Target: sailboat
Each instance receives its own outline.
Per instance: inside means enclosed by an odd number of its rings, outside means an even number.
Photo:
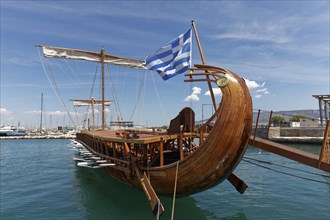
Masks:
[[[195,35],[201,57],[202,64],[196,64],[186,73],[184,82],[199,82],[207,84],[211,94],[212,104],[215,111],[209,119],[197,125],[194,111],[189,107],[182,109],[174,119],[169,122],[169,127],[166,132],[149,131],[129,129],[113,130],[106,129],[104,118],[105,107],[104,88],[104,80],[102,80],[102,129],[87,129],[77,133],[76,140],[79,146],[75,149],[79,151],[78,165],[93,168],[100,168],[117,180],[125,184],[144,191],[155,216],[159,216],[165,210],[157,195],[180,196],[187,196],[210,188],[228,179],[241,194],[247,188],[247,184],[234,174],[235,169],[241,160],[246,150],[252,125],[252,103],[248,88],[243,78],[229,70],[219,67],[206,65],[194,22],[192,22],[192,29]],[[104,48],[99,52],[94,52],[81,50],[37,45],[43,48],[44,57],[54,58],[78,59],[101,63],[102,67],[102,78],[104,78],[104,65],[108,63],[138,69],[145,69],[145,61],[120,57],[104,53]],[[213,85],[221,89],[222,95],[221,103],[217,104],[213,92]]]

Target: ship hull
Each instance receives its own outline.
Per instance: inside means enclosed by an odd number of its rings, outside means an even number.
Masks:
[[[203,136],[188,137],[183,134],[171,135],[158,134],[153,136],[151,135],[134,139],[126,139],[121,136],[120,131],[113,133],[108,133],[116,136],[106,135],[105,131],[88,131],[77,134],[77,140],[83,144],[91,151],[95,154],[111,161],[117,165],[102,168],[106,172],[119,181],[136,188],[141,188],[141,183],[136,174],[135,167],[147,174],[156,193],[164,195],[173,195],[175,181],[177,180],[176,194],[179,196],[184,196],[196,193],[202,191],[222,182],[232,173],[239,163],[245,152],[248,143],[250,131],[252,124],[252,104],[248,89],[243,79],[230,71],[226,71],[226,76],[230,82],[225,86],[221,87],[222,95],[222,100],[220,105],[215,112],[217,119],[209,132]],[[188,153],[183,153],[183,150],[174,152],[162,152],[163,146],[170,141],[191,140],[199,139],[199,147]],[[150,157],[152,157],[155,144],[158,144],[157,150],[161,165],[153,165],[148,162]],[[168,158],[178,158],[175,162],[169,163],[165,163]]]

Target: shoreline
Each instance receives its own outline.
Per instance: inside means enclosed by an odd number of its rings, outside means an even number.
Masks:
[[[323,137],[271,137],[273,138],[269,138],[269,140],[274,142],[281,143],[285,143],[302,144],[322,144],[323,140]]]
[[[17,139],[22,140],[39,139],[74,139],[75,137],[76,136],[68,135],[41,135],[31,136],[27,135],[25,136],[0,136],[0,140],[15,140]]]
[[[274,138],[269,138],[269,140],[280,143],[285,143],[304,144],[322,144],[323,138],[321,137],[272,137]],[[0,140],[15,140],[17,139],[21,140],[40,139],[74,139],[75,137],[76,136],[68,135],[40,135],[32,136],[26,135],[28,136],[0,136]]]

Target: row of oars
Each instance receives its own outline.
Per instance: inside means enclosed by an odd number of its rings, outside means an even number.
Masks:
[[[95,155],[89,151],[80,143],[76,141],[74,141],[70,144],[72,144],[73,148],[76,152],[76,153],[73,159],[76,161],[78,166],[90,168],[101,168],[109,166],[115,166],[115,164],[103,159],[102,158]]]

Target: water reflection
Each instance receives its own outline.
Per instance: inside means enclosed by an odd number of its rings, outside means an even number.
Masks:
[[[80,201],[86,213],[86,219],[146,219],[154,220],[151,209],[143,192],[120,183],[112,178],[101,170],[94,170],[80,167],[76,167],[75,171],[75,175],[77,182],[77,186],[80,190],[78,194],[78,201]],[[192,197],[176,198],[175,215],[175,219],[206,219],[203,211],[195,205],[195,201]],[[172,198],[164,197],[160,197],[165,209],[162,219],[171,219],[172,202]]]
[[[249,187],[244,195],[240,195],[227,181],[206,191],[184,198],[176,199],[175,214],[174,219],[244,219],[319,219],[329,219],[329,215],[328,208],[330,203],[329,199],[330,185],[322,184],[304,180],[274,172],[242,161],[235,171],[235,173],[248,183]],[[151,210],[143,192],[129,187],[114,180],[108,175],[100,170],[94,170],[74,166],[77,201],[81,204],[82,213],[86,213],[84,219],[154,219]],[[316,171],[314,169],[264,151],[259,154],[259,149],[253,148],[249,148],[246,154],[249,157],[281,164],[287,164],[297,168],[312,171]],[[171,219],[172,198],[160,197],[165,208],[165,212],[161,219]],[[319,148],[312,146],[306,146],[306,149],[318,151]],[[299,171],[291,171],[295,174]],[[317,169],[317,172],[323,173]]]

